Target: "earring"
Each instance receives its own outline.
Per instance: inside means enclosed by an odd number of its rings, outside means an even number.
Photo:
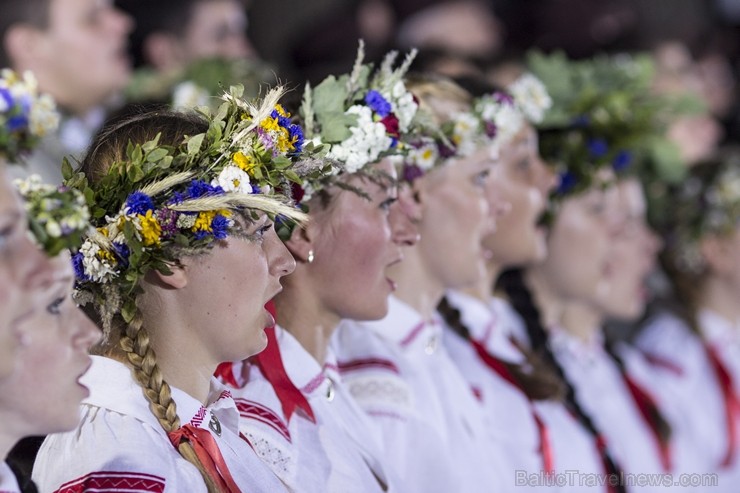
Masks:
[[[311,250],[308,252],[307,259],[307,263],[311,264],[312,263],[313,263],[315,256],[314,257],[314,252],[315,251]]]

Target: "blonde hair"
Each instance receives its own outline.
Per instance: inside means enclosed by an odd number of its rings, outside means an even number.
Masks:
[[[426,110],[436,119],[436,123],[441,125],[451,120],[455,112],[450,105],[466,110],[470,108],[473,98],[469,92],[449,78],[433,74],[409,74],[405,80],[406,87],[417,97],[421,108]]]

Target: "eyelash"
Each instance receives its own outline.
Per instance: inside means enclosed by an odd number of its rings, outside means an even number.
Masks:
[[[66,301],[66,297],[60,297],[56,299],[53,302],[47,306],[47,310],[50,314],[55,315],[59,315],[61,312],[60,308],[62,304]]]
[[[490,173],[490,170],[485,170],[473,176],[473,181],[474,185],[479,186],[483,186]]]
[[[396,202],[397,198],[393,197],[395,198],[390,198],[384,201],[380,204],[380,208],[385,211],[389,211],[392,204]]]

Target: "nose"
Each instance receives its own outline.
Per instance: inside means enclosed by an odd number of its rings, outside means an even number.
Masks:
[[[418,242],[420,238],[418,224],[421,219],[421,207],[413,197],[411,189],[408,184],[403,184],[399,186],[398,197],[391,207],[389,213],[389,221],[391,229],[391,238],[394,243],[400,246],[412,246]]]
[[[106,12],[106,24],[108,32],[115,32],[122,35],[127,35],[132,31],[135,25],[135,22],[133,18],[119,9],[111,5]]]
[[[487,198],[489,212],[491,219],[494,223],[493,227],[495,228],[495,223],[498,219],[506,214],[508,214],[511,209],[511,203],[504,199],[504,195],[502,191],[500,182],[497,181],[494,176],[489,176],[486,189],[487,189],[486,200]]]
[[[546,165],[548,164],[537,155],[534,166],[537,173],[537,185],[543,196],[543,197],[547,198],[552,191],[559,185],[559,179],[553,167]]]
[[[74,308],[70,323],[76,328],[74,340],[75,347],[83,349],[86,351],[90,349],[93,345],[99,342],[102,336],[101,330],[78,308]]]
[[[291,274],[295,269],[297,263],[284,244],[279,238],[273,227],[265,236],[264,248],[267,257],[269,273],[278,277],[282,277]]]

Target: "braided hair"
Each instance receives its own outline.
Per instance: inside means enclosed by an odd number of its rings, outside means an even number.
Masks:
[[[526,363],[520,364],[501,360],[529,399],[534,400],[562,400],[564,393],[564,386],[560,379],[538,355],[531,351],[520,349],[526,358]],[[472,339],[469,329],[462,320],[461,312],[450,303],[447,297],[443,297],[437,307],[438,311],[450,328],[457,334],[467,341]]]
[[[107,313],[106,306],[95,306],[97,313],[86,312],[104,326],[109,325],[112,329],[110,335],[95,351],[101,354],[110,355],[123,353],[135,379],[141,387],[150,409],[168,434],[180,428],[180,422],[169,384],[165,381],[157,361],[155,350],[150,343],[149,331],[144,327],[142,313],[138,308],[130,322],[126,323],[120,314]],[[123,158],[128,142],[145,142],[159,135],[161,144],[176,146],[180,144],[186,135],[194,135],[208,131],[208,123],[199,116],[165,111],[145,114],[127,119],[102,131],[95,139],[81,165],[81,170],[93,184],[104,177],[109,166]],[[210,493],[220,492],[215,478],[210,477],[188,440],[182,440],[176,447],[181,456],[194,465],[200,472]],[[137,303],[137,308],[140,300],[140,294]]]
[[[540,312],[534,301],[532,294],[525,281],[522,269],[514,269],[503,272],[498,278],[497,287],[505,292],[514,308],[523,319],[529,337],[532,350],[548,363],[561,379],[565,387],[565,406],[576,418],[579,422],[594,438],[599,446],[600,451],[607,474],[613,477],[621,477],[622,470],[611,454],[603,440],[602,434],[598,429],[592,419],[579,403],[576,391],[567,378],[562,368],[556,359],[550,346],[547,334],[543,326]],[[622,493],[626,492],[624,486],[620,484],[615,488]]]

